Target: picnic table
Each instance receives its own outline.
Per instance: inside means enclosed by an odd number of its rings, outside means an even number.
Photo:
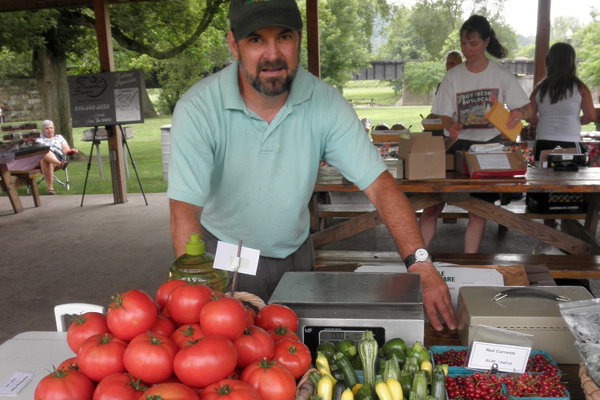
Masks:
[[[403,192],[409,194],[408,201],[415,212],[424,208],[443,202],[466,211],[473,213],[577,256],[594,256],[600,254],[600,244],[595,236],[598,222],[600,191],[600,168],[587,167],[576,171],[557,171],[546,168],[529,168],[524,176],[506,179],[472,179],[468,176],[452,171],[447,171],[446,179],[423,180],[396,179],[399,189]],[[562,220],[561,231],[552,228],[533,218],[531,213],[525,215],[509,208],[497,206],[472,196],[473,193],[582,193],[587,202],[587,210],[583,216],[584,224],[575,219],[570,219],[568,214],[543,215],[545,219],[551,217]],[[312,235],[313,244],[316,249],[374,227],[383,223],[376,210],[362,213],[334,226],[321,230],[317,229]],[[316,194],[323,192],[359,192],[357,188],[349,182],[333,167],[321,167],[314,190]],[[318,196],[314,195],[310,206],[312,222],[318,219]]]
[[[16,188],[22,186],[27,185],[31,187],[36,208],[41,205],[40,200],[34,178],[41,175],[40,170],[21,169],[15,170],[13,166],[22,164],[37,165],[41,159],[49,150],[48,146],[37,144],[33,144],[32,146],[14,150],[0,152],[0,192],[7,192],[12,206],[15,213],[22,212],[24,209],[17,192]]]

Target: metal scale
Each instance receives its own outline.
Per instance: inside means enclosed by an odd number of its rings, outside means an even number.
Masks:
[[[284,274],[268,303],[286,305],[297,313],[299,321],[296,333],[310,349],[315,349],[321,342],[331,342],[335,344],[344,339],[350,339],[358,341],[366,330],[371,330],[380,346],[390,339],[398,337],[404,339],[408,346],[418,340],[423,342],[424,334],[424,318],[420,279],[419,274],[383,273],[327,272],[289,272]]]

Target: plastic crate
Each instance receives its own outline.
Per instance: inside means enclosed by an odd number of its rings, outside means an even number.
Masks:
[[[555,213],[565,214],[576,213],[585,213],[587,208],[587,204],[584,199],[582,193],[528,193],[526,197],[526,206],[532,211],[538,213],[546,213],[550,214]]]

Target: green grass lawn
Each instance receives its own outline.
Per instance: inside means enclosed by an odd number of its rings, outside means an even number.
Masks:
[[[380,123],[386,123],[389,127],[396,123],[402,123],[414,132],[422,131],[421,118],[430,112],[430,106],[380,106],[386,102],[382,99],[393,96],[393,91],[390,87],[374,86],[372,82],[363,82],[355,84],[343,92],[346,98],[352,98],[359,118],[368,117],[373,127]],[[134,137],[127,141],[134,159],[144,192],[149,193],[160,193],[166,191],[167,183],[163,181],[161,149],[161,136],[160,127],[171,123],[171,116],[150,119],[146,119],[144,123],[132,125]],[[73,128],[74,146],[85,154],[80,160],[70,162],[68,168],[71,187],[70,191],[56,184],[54,188],[57,194],[82,195],[88,158],[91,146],[90,142],[82,142],[84,128]],[[91,162],[88,181],[85,194],[112,194],[111,174],[108,156],[108,147],[106,141],[101,141],[100,152],[102,160],[104,179],[100,179],[94,151],[94,157]],[[129,178],[127,182],[127,192],[132,193],[139,193],[140,189],[128,156],[127,160],[129,164]],[[356,106],[362,99],[375,99],[375,106]],[[39,183],[40,194],[47,194],[46,183]],[[583,127],[584,131],[595,131],[595,124],[589,124]],[[25,195],[25,188],[20,188],[18,193]],[[60,170],[56,175],[61,179],[64,175]],[[41,126],[40,120],[37,126]]]

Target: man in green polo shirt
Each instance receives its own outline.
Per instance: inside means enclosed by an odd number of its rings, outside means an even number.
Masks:
[[[434,268],[424,247],[415,217],[404,195],[399,190],[376,149],[371,143],[354,111],[337,90],[304,70],[299,64],[302,21],[295,0],[232,0],[230,4],[230,30],[227,37],[230,49],[236,61],[221,71],[197,83],[178,102],[172,120],[168,195],[170,199],[171,233],[176,256],[182,255],[190,233],[201,232],[208,251],[214,251],[217,240],[236,244],[241,237],[245,246],[260,249],[261,255],[256,276],[238,275],[238,290],[254,293],[267,300],[286,271],[305,271],[314,269],[314,255],[310,239],[308,204],[316,179],[320,160],[325,159],[364,192],[375,206],[392,235],[409,271],[421,274],[424,308],[435,329],[442,329],[437,312],[451,329],[455,329],[455,318],[447,286]]]

